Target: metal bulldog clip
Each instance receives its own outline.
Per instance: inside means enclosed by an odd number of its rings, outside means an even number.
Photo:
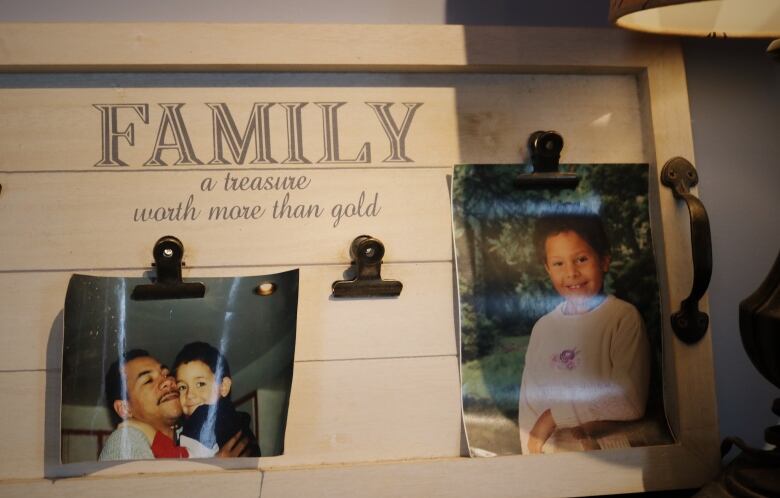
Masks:
[[[156,242],[153,251],[157,276],[154,283],[137,285],[131,294],[131,298],[135,300],[156,300],[194,298],[203,298],[205,294],[205,285],[200,282],[182,282],[182,261],[184,250],[182,242],[174,236],[164,236]]]
[[[530,135],[527,146],[530,154],[530,161],[533,167],[533,172],[520,175],[517,181],[517,187],[531,189],[572,189],[577,187],[579,180],[576,174],[560,172],[559,167],[560,154],[563,148],[564,141],[561,135],[554,131],[536,131]]]
[[[353,263],[356,267],[356,277],[351,280],[340,280],[333,283],[332,288],[332,294],[334,298],[347,297],[383,297],[400,295],[403,286],[400,281],[392,280],[382,280],[381,275],[382,258],[385,252],[384,245],[377,239],[367,235],[361,235],[354,239],[350,247],[350,255]]]

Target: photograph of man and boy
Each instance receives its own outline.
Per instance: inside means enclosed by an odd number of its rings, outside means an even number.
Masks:
[[[149,283],[146,279],[72,275],[66,298],[62,381],[61,452],[62,462],[173,458],[250,457],[282,455],[293,368],[298,294],[298,270],[272,275],[197,279],[207,286],[204,298],[137,301],[130,297],[135,286]]]
[[[463,410],[467,437],[472,456],[545,453],[637,447],[672,442],[663,409],[659,291],[652,245],[648,205],[648,169],[646,165],[588,165],[568,166],[580,179],[577,189],[547,190],[518,188],[517,177],[529,169],[524,166],[494,165],[456,166],[453,182],[453,213],[460,305]]]

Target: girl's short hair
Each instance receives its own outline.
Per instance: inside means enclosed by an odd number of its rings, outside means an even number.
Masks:
[[[611,255],[610,244],[601,217],[594,213],[569,213],[565,214],[556,214],[543,216],[537,220],[534,233],[534,245],[538,259],[542,264],[546,263],[546,240],[550,237],[568,231],[574,232],[589,244],[599,256],[603,258]]]
[[[231,377],[229,365],[224,355],[214,347],[207,343],[203,342],[193,342],[184,346],[175,359],[173,368],[174,374],[180,365],[194,361],[200,361],[208,365],[218,381],[225,377]]]

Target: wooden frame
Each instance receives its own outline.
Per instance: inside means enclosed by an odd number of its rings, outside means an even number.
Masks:
[[[4,24],[0,29],[0,72],[216,71],[353,72],[421,72],[636,75],[644,144],[656,181],[663,162],[676,155],[694,160],[684,66],[677,42],[611,30],[437,26],[367,26],[214,24]],[[718,428],[715,405],[710,335],[691,347],[675,339],[668,323],[664,327],[664,364],[666,410],[678,443],[672,445],[600,452],[474,459],[456,456],[395,461],[364,459],[365,463],[341,465],[335,460],[313,463],[304,457],[279,463],[265,458],[252,464],[258,471],[223,471],[245,463],[218,466],[191,462],[136,462],[112,468],[95,464],[65,468],[40,461],[41,470],[19,472],[25,480],[0,479],[0,494],[27,496],[49,488],[47,478],[98,473],[106,478],[69,479],[56,485],[72,495],[101,491],[103,495],[122,494],[122,484],[131,479],[134,487],[169,485],[188,496],[217,489],[235,494],[278,496],[314,494],[328,496],[470,496],[490,490],[491,496],[545,496],[598,494],[699,486],[714,476],[718,468]],[[651,187],[653,217],[662,229],[655,232],[664,317],[676,310],[690,289],[691,273],[687,212],[657,180]],[[25,382],[49,385],[58,373],[50,363]],[[3,442],[3,454],[12,454],[27,443],[24,435]],[[155,477],[136,474],[206,471],[202,473]],[[442,262],[439,275],[445,282],[451,267]],[[2,288],[2,299],[9,298],[15,290]],[[305,404],[306,391],[292,401]],[[34,420],[43,421],[43,413],[34,413]],[[412,279],[414,271],[398,269]],[[440,299],[445,310],[449,295]],[[11,279],[18,271],[5,269]],[[440,361],[457,364],[450,356]],[[188,486],[173,486],[180,481]]]

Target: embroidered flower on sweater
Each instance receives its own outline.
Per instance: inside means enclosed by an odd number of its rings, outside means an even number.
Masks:
[[[555,368],[563,370],[572,370],[579,366],[581,360],[580,351],[575,348],[571,349],[564,349],[559,353],[551,356],[551,363]]]

